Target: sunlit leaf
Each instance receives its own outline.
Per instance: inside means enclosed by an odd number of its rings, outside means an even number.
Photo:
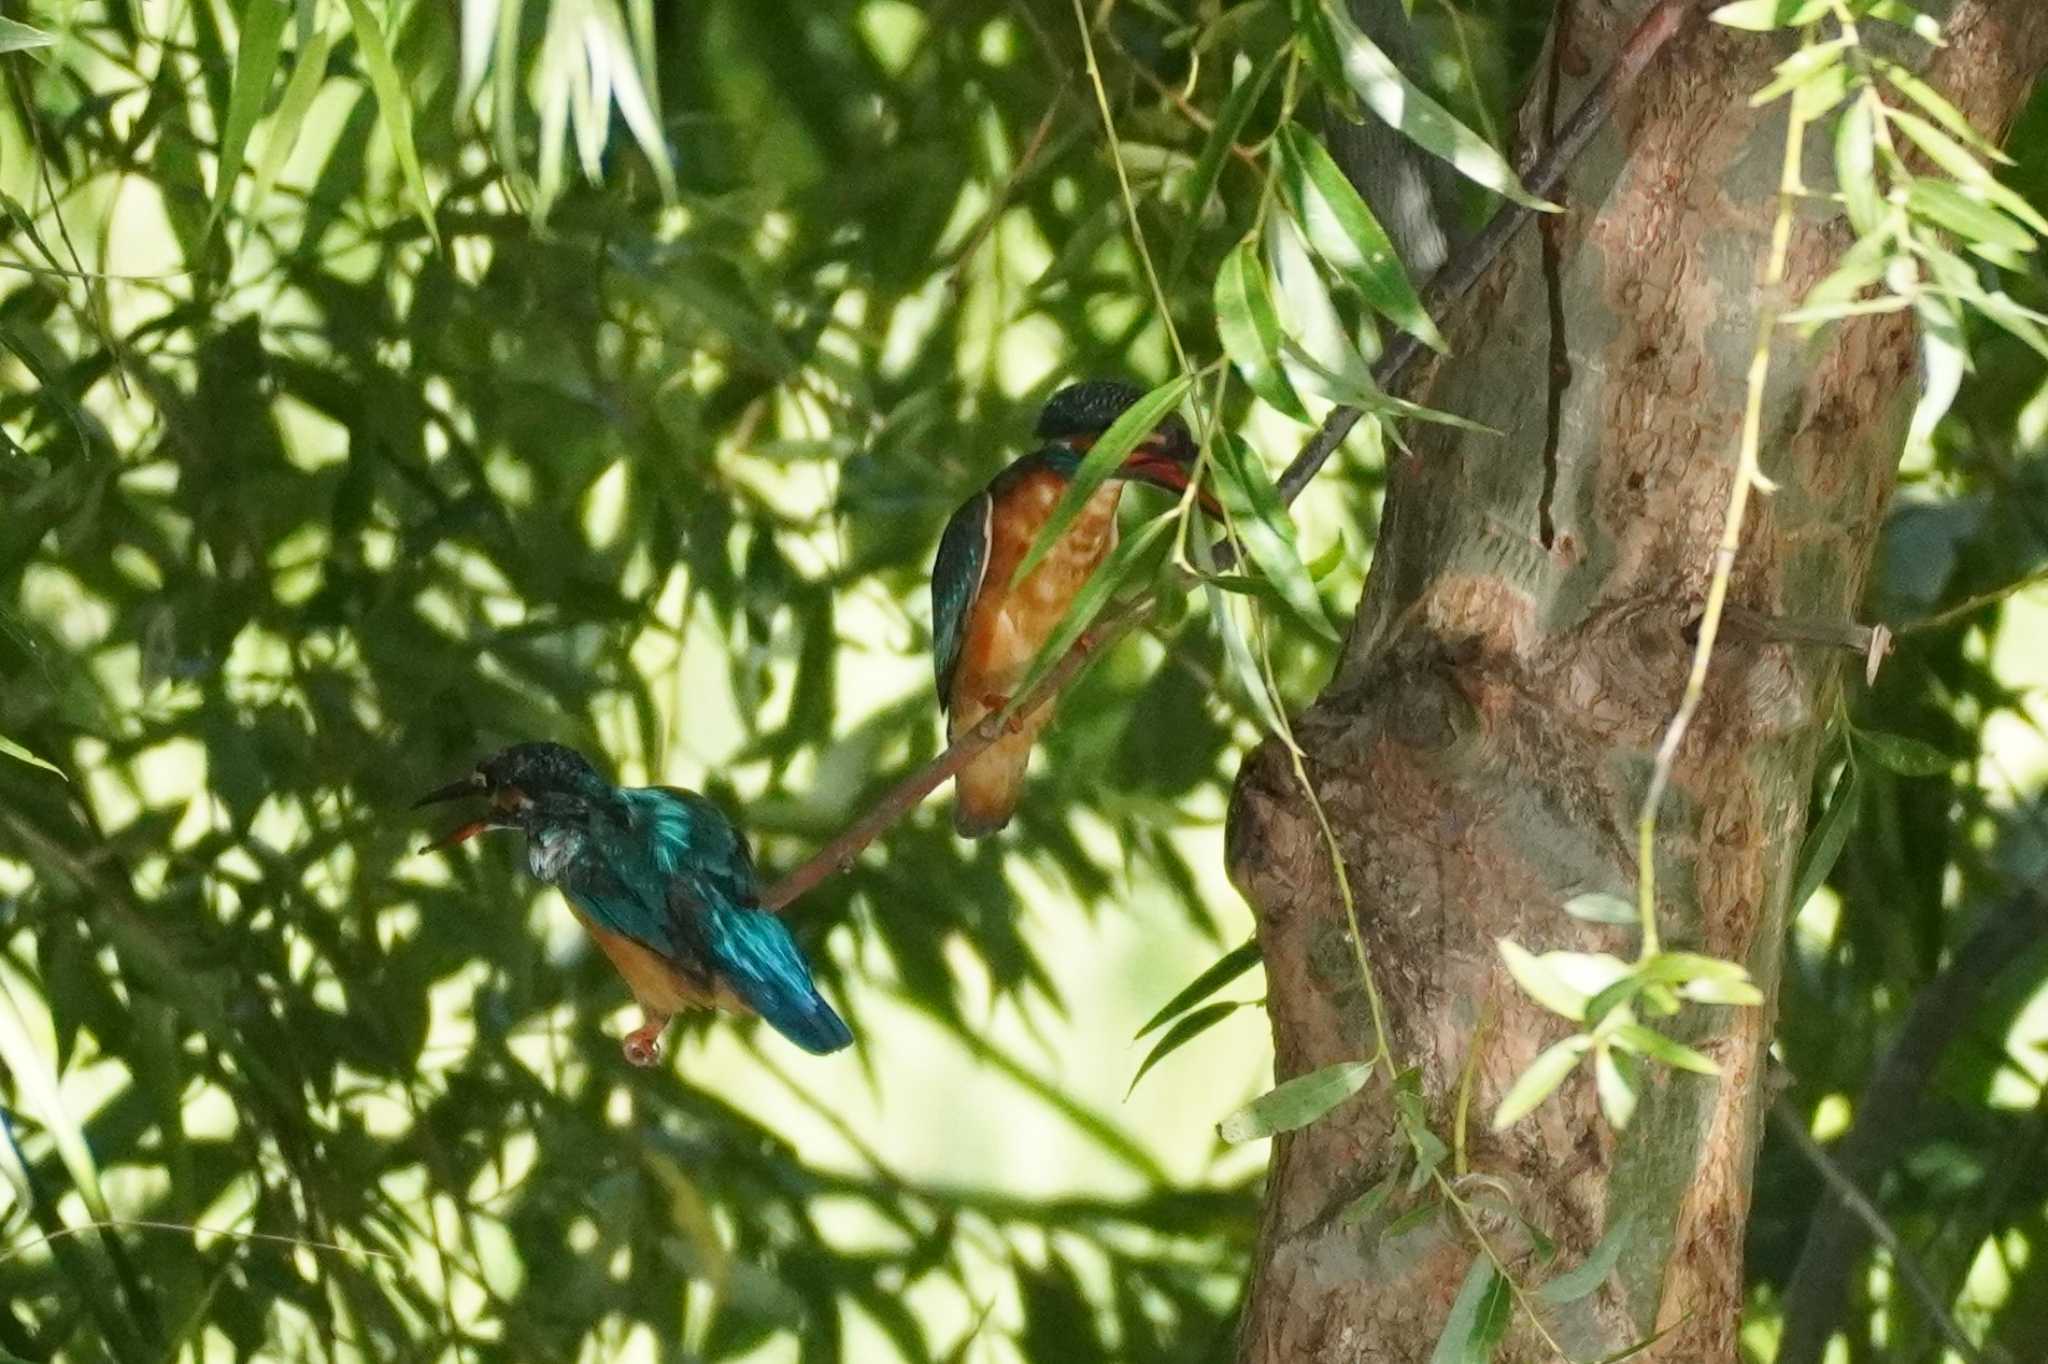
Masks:
[[[1282,190],[1305,235],[1321,257],[1358,292],[1372,308],[1440,353],[1449,348],[1430,318],[1388,236],[1318,138],[1298,124],[1289,123],[1277,132]]]
[[[63,771],[52,763],[35,754],[15,741],[0,735],[0,754],[16,760],[48,771],[67,781],[70,780]]]
[[[1628,1056],[1610,1045],[1598,1045],[1594,1053],[1594,1068],[1597,1097],[1604,1115],[1612,1126],[1618,1130],[1626,1127],[1632,1118],[1638,1102],[1636,1079]]]
[[[232,84],[225,121],[219,138],[217,182],[205,230],[210,235],[232,195],[243,164],[247,141],[263,109],[276,72],[285,27],[292,10],[285,0],[250,0],[242,10],[242,26],[238,38]]]
[[[1177,993],[1138,1030],[1134,1037],[1142,1037],[1244,975],[1260,963],[1262,954],[1256,938],[1252,938],[1225,954],[1195,977],[1190,983]]]
[[[1224,1141],[1234,1143],[1267,1137],[1306,1126],[1325,1115],[1361,1089],[1373,1070],[1372,1062],[1344,1062],[1332,1064],[1286,1081],[1225,1118],[1218,1126],[1218,1135]]]
[[[52,46],[56,40],[53,35],[11,19],[0,18],[0,54]]]
[[[379,114],[404,178],[411,191],[424,226],[437,247],[441,244],[432,204],[412,133],[410,100],[383,33],[364,0],[345,0],[358,47],[376,97]]]
[[[1715,1077],[1721,1073],[1718,1064],[1702,1053],[1640,1024],[1625,1024],[1613,1031],[1614,1044],[1673,1068]]]
[[[1815,22],[1830,12],[1832,0],[1737,0],[1719,7],[1709,14],[1710,20],[1728,27],[1756,31],[1767,31]]]
[[[1126,1092],[1126,1098],[1144,1077],[1158,1062],[1222,1021],[1243,1006],[1242,1001],[1223,1001],[1200,1006],[1175,1021],[1146,1055],[1133,1077]]]
[[[1168,278],[1177,279],[1194,246],[1200,225],[1221,175],[1222,169],[1271,77],[1279,69],[1285,49],[1276,47],[1254,64],[1246,64],[1217,113],[1214,122],[1184,186],[1185,222],[1174,244]]]
[[[1564,906],[1565,912],[1573,917],[1590,922],[1633,926],[1639,921],[1637,906],[1623,897],[1605,892],[1588,892],[1572,897]]]
[[[1510,1087],[1497,1108],[1491,1125],[1494,1131],[1504,1130],[1531,1112],[1553,1093],[1572,1072],[1593,1043],[1589,1036],[1575,1035],[1550,1047],[1536,1057]]]
[[[1232,527],[1254,563],[1277,590],[1293,617],[1330,642],[1339,641],[1312,578],[1300,555],[1292,521],[1256,452],[1243,447],[1233,437],[1223,436],[1213,446],[1218,474],[1216,492],[1230,513]]]
[[[1849,220],[1860,237],[1877,233],[1885,214],[1885,206],[1876,176],[1875,113],[1877,102],[1873,94],[1866,91],[1842,116],[1837,124],[1834,149],[1835,170]]]
[[[1282,334],[1278,314],[1269,290],[1264,267],[1253,244],[1247,241],[1226,257],[1215,284],[1214,299],[1219,337],[1227,354],[1256,395],[1278,410],[1304,423],[1310,419],[1279,362]]]
[[[288,81],[255,164],[253,188],[249,202],[253,212],[262,210],[299,136],[305,117],[324,83],[334,35],[320,29],[296,54],[294,71]]]

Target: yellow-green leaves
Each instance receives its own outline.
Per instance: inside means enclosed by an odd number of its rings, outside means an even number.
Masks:
[[[1511,1323],[1513,1308],[1512,1285],[1499,1273],[1490,1257],[1482,1252],[1474,1256],[1429,1359],[1429,1364],[1488,1364]]]
[[[47,47],[55,43],[55,37],[48,33],[10,19],[0,18],[0,54]]]
[[[1249,557],[1293,615],[1315,633],[1334,643],[1338,639],[1297,543],[1294,525],[1258,454],[1226,434],[1213,442],[1213,466],[1217,471],[1216,492],[1230,514],[1230,525]]]
[[[1261,1138],[1297,1129],[1317,1120],[1361,1089],[1373,1070],[1372,1062],[1346,1062],[1332,1064],[1282,1083],[1224,1119],[1218,1127],[1218,1135],[1224,1141],[1233,1143]]]
[[[1709,16],[1712,21],[1728,27],[1753,31],[1768,31],[1816,22],[1830,12],[1834,0],[1738,0],[1713,10]]]
[[[1556,206],[1528,193],[1506,159],[1487,140],[1461,123],[1430,95],[1407,78],[1394,63],[1354,22],[1345,4],[1333,0],[1322,0],[1321,6],[1336,48],[1336,58],[1342,77],[1367,108],[1422,149],[1443,160],[1472,181],[1529,208],[1557,212]]]
[[[251,203],[252,210],[265,202],[294,146],[308,110],[325,81],[326,69],[334,37],[327,30],[316,30],[310,39],[299,48],[294,69],[281,98],[270,129],[256,163]]]
[[[205,229],[209,236],[233,193],[234,184],[242,168],[247,141],[261,113],[276,72],[286,22],[292,12],[287,0],[251,0],[243,7],[230,95],[220,138],[217,183]]]
[[[68,781],[68,777],[55,765],[32,752],[18,743],[4,736],[0,736],[0,754],[26,764],[44,769]]]
[[[430,237],[438,248],[440,243],[431,200],[412,133],[410,99],[383,32],[364,0],[346,0],[353,31],[378,104],[379,115],[393,148],[399,167]]]
[[[1376,311],[1439,352],[1449,349],[1424,307],[1386,233],[1319,140],[1299,124],[1287,124],[1278,133],[1280,186],[1291,210],[1318,255]]]
[[[1279,364],[1283,334],[1262,261],[1253,243],[1247,239],[1226,257],[1215,283],[1214,298],[1219,336],[1226,352],[1255,394],[1276,409],[1305,423],[1310,417]]]

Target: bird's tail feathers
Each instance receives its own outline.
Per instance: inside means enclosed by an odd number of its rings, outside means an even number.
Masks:
[[[789,1040],[813,1054],[831,1053],[852,1044],[853,1032],[817,990],[808,965],[782,921],[774,915],[758,909],[727,910],[715,916],[714,955],[729,986],[749,1007]]]

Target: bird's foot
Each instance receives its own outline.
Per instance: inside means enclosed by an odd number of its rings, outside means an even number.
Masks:
[[[665,1017],[657,1018],[650,1017],[641,1027],[627,1034],[622,1043],[622,1049],[625,1059],[632,1065],[645,1068],[656,1065],[661,1057],[661,1036],[669,1020]]]
[[[1012,697],[1004,694],[988,693],[983,696],[983,704],[987,714],[999,714],[1011,704]],[[1003,723],[1003,730],[1011,735],[1020,734],[1024,726],[1025,715],[1020,711],[1010,715]]]

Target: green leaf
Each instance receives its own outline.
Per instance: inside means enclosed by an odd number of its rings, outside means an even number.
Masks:
[[[1875,110],[1879,104],[1873,92],[1865,91],[1837,122],[1834,152],[1836,177],[1844,198],[1845,210],[1853,228],[1861,238],[1876,234],[1884,220],[1886,208],[1876,177]]]
[[[1343,68],[1342,56],[1324,10],[1318,0],[1293,0],[1292,15],[1298,49],[1315,75],[1331,106],[1353,124],[1362,121],[1362,114]]]
[[[1054,509],[1011,578],[1012,589],[1024,580],[1043,560],[1085,506],[1091,496],[1122,464],[1128,456],[1181,401],[1192,381],[1182,374],[1145,394],[1129,407],[1090,448]]]
[[[1535,1290],[1535,1297],[1549,1305],[1562,1306],[1586,1297],[1606,1282],[1634,1233],[1634,1217],[1626,1215],[1608,1227],[1600,1240],[1580,1265],[1547,1281]]]
[[[1911,211],[1956,234],[1964,243],[1973,247],[1988,245],[2014,252],[2032,252],[2038,240],[2029,229],[1951,182],[1916,178],[1907,188],[1906,203]]]
[[[1261,962],[1262,955],[1256,938],[1252,938],[1220,957],[1177,993],[1139,1029],[1133,1039],[1142,1037],[1239,978]]]
[[[260,115],[277,70],[283,34],[291,11],[285,0],[250,0],[243,9],[230,95],[219,143],[216,189],[204,232],[209,236],[232,197],[235,183],[242,168],[248,139]]]
[[[1320,256],[1359,292],[1369,306],[1435,350],[1447,353],[1448,347],[1421,302],[1387,234],[1317,138],[1299,124],[1289,123],[1278,131],[1282,190],[1301,228]]]
[[[402,174],[414,198],[420,217],[437,249],[441,246],[431,201],[412,134],[410,104],[404,84],[382,32],[364,0],[346,0],[358,47],[378,103],[379,115],[389,137]]]
[[[1807,835],[1800,852],[1789,909],[1795,915],[1822,885],[1839,857],[1858,815],[1862,778],[1852,760],[1838,779],[1821,816]]]
[[[1775,66],[1776,78],[1751,96],[1749,103],[1752,108],[1761,107],[1800,87],[1812,79],[1840,66],[1844,50],[1851,45],[1846,37],[1839,38],[1801,48]]]
[[[1883,767],[1906,777],[1927,777],[1946,774],[1956,765],[1956,760],[1930,744],[1905,736],[1884,732],[1857,729],[1851,731],[1851,738],[1858,750]]]
[[[1461,123],[1428,93],[1409,80],[1389,57],[1357,26],[1344,3],[1322,0],[1321,7],[1338,50],[1343,76],[1367,108],[1422,149],[1444,161],[1472,181],[1531,209],[1556,212],[1558,207],[1526,191],[1509,162],[1487,140]]]
[[[1809,290],[1800,307],[1784,314],[1782,320],[1790,325],[1825,321],[1866,305],[1855,301],[1861,294],[1884,278],[1897,254],[1891,233],[1881,230],[1858,238],[1843,255],[1832,272]],[[1888,297],[1878,300],[1893,309],[1909,305],[1909,299]]]
[[[1429,1359],[1429,1364],[1486,1364],[1506,1327],[1507,1315],[1511,1310],[1511,1289],[1484,1253],[1475,1256],[1463,1281]]]
[[[1746,980],[1737,981],[1709,979],[1697,979],[1680,986],[1680,993],[1687,999],[1700,1003],[1754,1007],[1762,1004],[1764,1000],[1763,992],[1754,984]]]
[[[2012,159],[1987,140],[1955,105],[1909,70],[1889,61],[1878,60],[1877,66],[1889,83],[1913,101],[1930,117],[1980,156],[2008,165],[2014,164]]]
[[[1770,31],[1815,22],[1829,12],[1832,0],[1738,0],[1715,9],[1708,17],[1713,21],[1728,27],[1752,31]]]
[[[1604,892],[1588,892],[1575,896],[1564,904],[1564,911],[1572,917],[1590,922],[1621,925],[1634,925],[1640,920],[1636,905],[1622,896]]]
[[[1220,1139],[1233,1143],[1266,1137],[1303,1127],[1325,1115],[1361,1089],[1373,1070],[1372,1062],[1338,1062],[1286,1081],[1224,1119],[1217,1128]]]
[[[1275,45],[1267,55],[1241,74],[1226,97],[1186,182],[1184,202],[1186,217],[1171,256],[1168,279],[1177,281],[1198,236],[1200,224],[1221,175],[1222,169],[1265,88],[1285,53],[1284,45]]]
[[[1390,1174],[1376,1183],[1363,1194],[1346,1206],[1338,1217],[1340,1223],[1354,1226],[1366,1222],[1383,1206],[1396,1187],[1398,1178]]]
[[[4,736],[0,736],[0,754],[48,771],[68,782],[69,778],[63,771],[52,763],[40,757],[18,743]]]
[[[1376,415],[1401,417],[1496,436],[1500,434],[1497,430],[1467,418],[1393,397],[1380,390],[1368,377],[1353,379],[1331,371],[1290,338],[1283,343],[1283,360],[1293,362],[1292,377],[1298,387],[1326,398]]]
[[[1935,429],[1952,406],[1970,365],[1964,320],[1959,309],[1948,300],[1924,290],[1915,297],[1914,306],[1920,326],[1918,338],[1921,352],[1921,383],[1907,432],[1906,448],[1912,458],[1929,450]]]
[[[1591,1037],[1581,1034],[1563,1040],[1538,1055],[1510,1087],[1497,1108],[1491,1124],[1495,1132],[1504,1130],[1531,1112],[1554,1092],[1576,1067],[1580,1059],[1593,1045]]]
[[[1873,0],[1863,11],[1865,16],[1907,28],[1930,44],[1938,47],[1946,45],[1939,22],[1903,0]]]
[[[1252,391],[1276,410],[1305,423],[1310,418],[1279,363],[1282,334],[1278,314],[1268,286],[1265,270],[1254,245],[1248,239],[1225,258],[1213,290],[1219,337],[1230,360],[1243,375]]]
[[[1322,638],[1334,643],[1339,640],[1296,542],[1293,523],[1259,456],[1226,433],[1214,443],[1217,492],[1230,514],[1230,525],[1252,561],[1276,589],[1293,616]]]
[[[313,37],[297,53],[293,72],[287,83],[257,161],[249,207],[252,215],[265,203],[296,142],[308,110],[325,82],[327,65],[333,42],[332,34],[317,30]]]
[[[1703,1054],[1641,1024],[1624,1024],[1616,1029],[1612,1039],[1614,1044],[1673,1068],[1710,1076],[1718,1076],[1721,1072],[1717,1063]]]
[[[10,19],[0,18],[0,54],[52,46],[56,40],[54,35]]]
[[[457,105],[468,105],[479,90],[488,71],[497,33],[500,0],[460,0],[460,80],[457,97]],[[516,60],[516,54],[507,53],[507,60]],[[503,117],[508,111],[498,110],[496,115]]]
[[[1171,1053],[1208,1030],[1243,1006],[1243,1001],[1223,1001],[1202,1006],[1180,1018],[1166,1031],[1144,1059],[1135,1074],[1126,1093],[1126,1099],[1149,1070]]]
[[[1595,1049],[1594,1065],[1597,1095],[1601,1108],[1611,1125],[1618,1130],[1626,1128],[1637,1106],[1638,1093],[1632,1064],[1627,1056],[1606,1044]]]
[[[1902,131],[1938,165],[1963,185],[1977,192],[2039,233],[2048,234],[2048,220],[2024,198],[1998,181],[1976,157],[1931,123],[1903,109],[1887,108],[1886,113],[1891,123]]]
[[[1203,585],[1213,620],[1234,674],[1267,731],[1275,736],[1284,738],[1288,731],[1278,708],[1279,703],[1270,690],[1228,597],[1216,587],[1213,578],[1204,577]]]

